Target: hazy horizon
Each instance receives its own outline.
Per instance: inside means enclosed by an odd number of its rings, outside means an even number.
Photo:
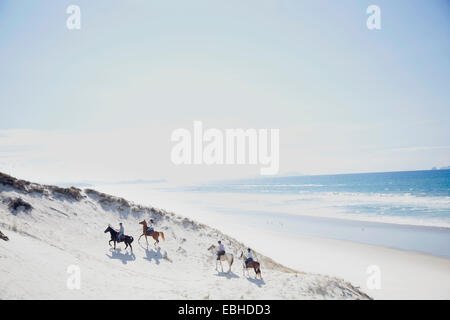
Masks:
[[[236,178],[209,179],[195,179],[187,181],[172,181],[169,179],[146,179],[124,180],[84,180],[62,181],[54,181],[43,179],[29,182],[44,184],[56,185],[63,187],[68,187],[72,186],[81,188],[86,187],[94,187],[97,185],[124,185],[147,184],[155,185],[162,184],[171,184],[172,182],[184,184],[187,183],[193,183],[222,182],[231,182],[240,180],[255,179],[262,179],[298,177],[305,177],[351,175],[365,174],[414,172],[429,171],[437,171],[450,170],[450,166],[445,167],[426,169],[409,170],[387,171],[359,172],[333,173],[322,174],[294,173],[278,174],[269,176],[253,175],[244,176]],[[27,177],[15,176],[10,173],[0,171],[2,173],[7,174],[21,180],[28,180]]]

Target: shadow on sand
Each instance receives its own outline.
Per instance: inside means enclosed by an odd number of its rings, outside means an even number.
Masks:
[[[252,283],[256,285],[260,288],[263,286],[261,285],[265,285],[265,284],[264,280],[257,279],[255,278],[247,277],[247,280]]]
[[[232,272],[228,273],[229,272],[221,272],[219,271],[216,275],[216,276],[221,277],[223,277],[229,279],[235,278],[239,278],[240,277],[236,274]]]
[[[156,248],[156,250],[152,249],[144,248],[142,245],[141,247],[145,250],[146,256],[144,257],[143,258],[151,262],[153,259],[158,266],[160,264],[160,260],[164,258],[163,254],[161,252],[161,248],[159,247]]]
[[[106,256],[110,258],[111,259],[116,259],[121,260],[123,264],[125,264],[129,261],[134,261],[136,258],[134,254],[134,253],[126,251],[125,253],[122,253],[118,250],[111,249],[109,250],[111,254],[111,255],[106,254]]]

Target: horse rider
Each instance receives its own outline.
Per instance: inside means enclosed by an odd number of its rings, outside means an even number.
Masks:
[[[153,225],[154,222],[153,219],[150,219],[149,222],[147,229],[147,234],[150,235],[152,234],[154,230]]]
[[[248,247],[248,252],[247,259],[245,260],[245,264],[247,267],[249,263],[253,261],[253,253],[251,249],[249,248]]]
[[[220,257],[225,254],[225,250],[224,246],[219,239],[218,243],[219,245],[217,253],[217,260],[220,260]]]
[[[118,242],[122,241],[121,240],[121,236],[125,235],[124,234],[124,228],[122,223],[119,224],[120,226],[118,237]]]

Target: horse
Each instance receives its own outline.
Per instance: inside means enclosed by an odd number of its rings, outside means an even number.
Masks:
[[[255,278],[259,277],[258,276],[258,274],[261,281],[262,279],[262,277],[260,267],[260,263],[256,261],[251,261],[247,264],[246,265],[245,260],[248,258],[244,256],[243,252],[241,252],[240,259],[244,260],[243,261],[243,274],[245,277],[245,271],[247,271],[247,275],[249,276],[248,270],[249,268],[253,268],[255,272]]]
[[[104,232],[105,233],[110,232],[111,238],[110,242],[109,240],[109,244],[111,247],[111,241],[114,241],[114,249],[116,249],[116,242],[118,242],[118,232],[113,229],[109,224],[107,228]],[[127,249],[129,245],[132,253],[133,249],[131,243],[133,242],[134,238],[131,236],[126,235],[122,235],[121,240],[120,242],[124,241],[126,245],[125,249]]]
[[[220,260],[217,260],[216,258],[216,269],[218,272],[218,268],[217,264],[220,263],[221,269],[222,273],[223,272],[223,268],[222,261],[227,261],[229,265],[229,270],[226,272],[230,273],[231,271],[231,267],[234,261],[234,257],[233,254],[229,253],[225,253],[224,255],[221,255]],[[216,249],[215,245],[211,245],[208,249],[208,251],[212,251]]]
[[[138,223],[143,225],[143,232],[141,236],[139,237],[138,242],[142,236],[145,236],[146,242],[148,246],[148,241],[147,236],[152,236],[155,241],[154,245],[159,244],[159,240],[158,239],[160,234],[162,239],[163,240],[165,241],[165,237],[163,232],[159,232],[154,230],[151,234],[147,234],[147,228],[148,230],[147,222],[144,220]]]

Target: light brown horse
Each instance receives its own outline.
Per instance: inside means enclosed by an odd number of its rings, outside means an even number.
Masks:
[[[151,235],[147,234],[147,228],[148,230],[147,222],[144,220],[138,223],[143,225],[143,234],[139,237],[138,242],[142,236],[145,236],[145,238],[148,246],[148,241],[147,236],[152,236],[155,241],[154,245],[158,244],[159,242],[160,241],[158,239],[160,234],[163,241],[164,240],[165,241],[164,233],[163,232],[153,231]]]

